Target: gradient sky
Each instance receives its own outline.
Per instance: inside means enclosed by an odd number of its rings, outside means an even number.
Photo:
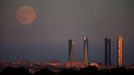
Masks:
[[[133,64],[134,62],[133,58],[134,56],[134,21],[134,0],[0,0],[0,60],[16,60],[25,59],[31,62],[47,61],[56,59],[60,61],[61,62],[67,61],[68,49],[68,39],[75,39],[76,44],[75,47],[75,60],[78,61],[82,61],[83,59],[83,42],[82,37],[87,36],[89,40],[89,62],[95,62],[104,63],[104,38],[108,37],[112,39],[112,63],[116,64],[117,60],[116,51],[117,53],[117,39],[119,35],[123,35],[123,62],[126,64]],[[36,10],[37,16],[35,20],[31,25],[27,25],[19,24],[16,20],[16,12],[19,7],[23,6],[24,5],[30,5]]]

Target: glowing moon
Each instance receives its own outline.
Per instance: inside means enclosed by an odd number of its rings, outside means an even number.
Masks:
[[[36,10],[35,12],[34,8],[30,7],[32,6],[25,5],[19,8],[18,9],[16,13],[16,18],[18,23],[28,25],[28,24],[32,24],[34,21],[36,17]]]

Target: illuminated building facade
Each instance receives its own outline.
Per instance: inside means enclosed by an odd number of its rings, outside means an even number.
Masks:
[[[123,37],[121,36],[119,36],[118,39],[118,44],[117,53],[117,57],[118,61],[117,59],[118,63],[118,66],[122,66],[122,50],[123,46],[122,48],[123,41]]]

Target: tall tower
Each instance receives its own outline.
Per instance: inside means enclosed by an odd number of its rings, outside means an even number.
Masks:
[[[85,65],[88,65],[88,38],[86,37],[84,37],[84,61]]]
[[[120,36],[118,38],[118,48],[116,49],[118,49],[117,53],[118,65],[118,66],[122,66],[122,50],[123,38],[124,37]]]
[[[105,38],[105,64],[108,68],[108,65],[111,65],[111,39]]]
[[[72,39],[68,41],[68,46],[69,50],[68,55],[68,61],[72,61],[74,57],[73,56],[74,44],[74,39],[73,41]]]

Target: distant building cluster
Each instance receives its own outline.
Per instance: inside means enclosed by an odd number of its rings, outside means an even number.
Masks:
[[[65,66],[66,64],[66,67],[70,68],[75,67],[79,65],[79,67],[84,67],[82,66],[86,67],[90,65],[88,62],[88,38],[86,37],[83,38],[84,48],[84,58],[83,62],[75,62],[74,57],[73,53],[74,55],[74,49],[75,43],[73,39],[70,39],[68,43],[69,47],[68,45],[69,48],[67,49],[69,49],[68,54],[68,62],[66,62]],[[105,60],[104,58],[106,68],[108,68],[108,66],[112,65],[111,58],[111,39],[109,38],[105,38],[105,54],[104,52],[105,55],[104,56]],[[123,41],[123,37],[121,36],[119,36],[117,42],[117,57],[118,61],[117,59],[117,65],[121,67],[122,65],[122,53]]]
[[[85,67],[89,65],[88,62],[88,38],[86,37],[83,38],[84,44],[84,62],[76,62],[74,59],[74,47],[75,43],[74,40],[70,39],[68,42],[68,50],[69,48],[68,55],[68,62],[65,62],[65,67],[68,68],[72,68],[77,67],[75,68],[80,67],[78,68],[82,67],[81,68]]]
[[[111,39],[107,38],[105,38],[105,51],[104,55],[105,53],[104,58],[105,64],[100,64],[93,62],[95,63],[89,63],[88,58],[88,38],[86,37],[83,38],[83,57],[84,57],[82,62],[76,61],[74,59],[75,41],[72,39],[68,40],[68,61],[67,61],[63,64],[61,64],[58,60],[54,60],[49,62],[40,62],[32,64],[27,61],[27,60],[11,61],[0,61],[0,72],[3,68],[8,67],[14,67],[14,68],[23,66],[24,67],[27,69],[28,69],[29,72],[34,73],[45,67],[45,68],[49,68],[48,69],[56,71],[61,69],[64,68],[72,68],[77,69],[84,68],[88,66],[94,66],[98,68],[98,69],[102,69],[107,68],[107,69],[112,68],[119,66],[120,67],[124,66],[122,62],[123,58],[122,59],[122,54],[123,50],[122,52],[123,44],[123,37],[121,36],[119,36],[117,42],[117,65],[112,65],[111,62],[112,64],[111,59]],[[131,67],[130,65],[129,67]]]

